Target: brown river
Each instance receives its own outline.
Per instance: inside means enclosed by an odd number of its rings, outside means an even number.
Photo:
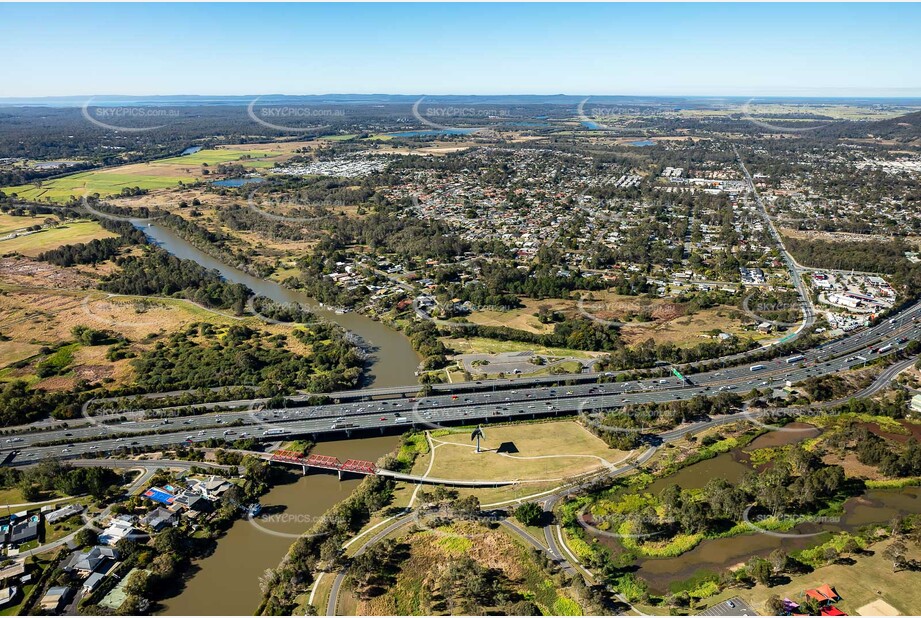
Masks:
[[[161,615],[251,615],[260,603],[259,579],[266,569],[277,566],[297,537],[311,527],[319,516],[348,496],[361,480],[353,479],[340,482],[335,475],[312,474],[275,487],[260,499],[266,510],[255,522],[240,519],[217,543],[214,553],[196,563],[184,587],[164,602]],[[244,284],[256,293],[280,303],[296,303],[306,307],[319,316],[339,324],[360,337],[371,346],[372,353],[365,384],[382,387],[414,384],[418,381],[415,375],[420,359],[404,335],[382,323],[355,313],[339,314],[320,307],[315,300],[300,292],[285,288],[274,282],[255,277],[225,264],[196,248],[167,228],[142,221],[133,221],[135,225],[163,249],[177,256],[216,270],[227,280]],[[314,452],[343,459],[354,458],[374,461],[395,448],[400,438],[391,436],[320,443]]]
[[[307,476],[298,476],[294,482],[278,485],[261,498],[265,511],[253,521],[243,519],[236,521],[226,535],[218,539],[214,553],[196,563],[184,589],[177,590],[177,595],[164,601],[160,615],[251,615],[257,608],[261,599],[259,579],[266,569],[277,566],[297,537],[311,527],[317,519],[331,507],[346,498],[359,483],[360,479],[340,481],[332,474],[315,473]],[[373,461],[395,448],[399,441],[397,436],[319,443],[314,452],[343,459],[355,458]]]

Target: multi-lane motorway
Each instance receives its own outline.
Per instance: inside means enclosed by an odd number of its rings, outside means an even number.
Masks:
[[[777,388],[812,377],[834,373],[857,367],[879,356],[893,354],[915,339],[921,339],[921,302],[876,326],[798,354],[766,361],[755,361],[687,376],[692,383],[687,384],[674,377],[625,382],[591,382],[560,386],[552,377],[504,382],[465,383],[453,393],[450,385],[444,385],[429,396],[417,399],[407,395],[418,390],[419,386],[361,391],[362,397],[349,393],[351,400],[332,404],[276,409],[260,409],[261,400],[254,400],[250,406],[230,411],[104,424],[96,417],[87,417],[83,425],[43,431],[21,428],[0,438],[0,456],[7,457],[7,463],[26,464],[50,457],[69,458],[97,456],[126,450],[202,442],[213,438],[232,441],[244,438],[279,441],[299,434],[316,438],[393,431],[457,424],[578,414],[648,402],[666,402],[722,392],[746,393],[753,389]],[[368,396],[387,397],[391,398],[365,400]]]

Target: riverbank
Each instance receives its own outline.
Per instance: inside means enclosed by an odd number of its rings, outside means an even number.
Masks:
[[[406,336],[383,322],[374,320],[356,312],[338,313],[320,305],[316,300],[301,292],[287,288],[276,282],[254,276],[227,264],[196,247],[173,230],[153,221],[133,219],[132,224],[142,231],[155,244],[178,258],[191,260],[207,268],[216,270],[227,281],[245,285],[257,295],[268,298],[277,303],[304,307],[321,318],[339,325],[358,336],[370,348],[370,358],[365,377],[365,386],[387,387],[411,384],[417,381],[416,372],[420,359]]]
[[[266,570],[277,567],[293,543],[323,517],[327,511],[349,496],[360,483],[360,479],[339,481],[335,475],[317,473],[304,476],[288,476],[288,482],[274,486],[262,496],[263,512],[256,518],[238,520],[218,542],[214,553],[194,564],[192,572],[176,595],[163,601],[160,615],[174,616],[189,615],[228,615],[251,614],[258,608],[261,599],[260,580]],[[315,453],[343,458],[374,460],[394,450],[399,442],[399,437],[388,437],[322,442],[315,447]]]
[[[830,556],[845,555],[847,546],[863,547],[874,541],[866,535],[868,527],[887,526],[894,518],[921,513],[921,493],[911,480],[877,488],[857,479],[845,478],[840,467],[821,462],[811,451],[828,430],[803,423],[791,423],[781,432],[747,432],[737,436],[704,436],[703,445],[709,443],[709,458],[690,457],[676,462],[667,456],[656,464],[659,473],[633,476],[608,491],[564,505],[563,518],[572,548],[583,558],[605,559],[627,570],[615,578],[621,591],[634,600],[688,592],[692,598],[706,599],[733,582],[753,580],[757,563],[780,552],[807,570],[820,566]],[[751,500],[751,490],[764,497],[763,480],[775,477],[786,489],[774,498],[785,502],[777,516]],[[834,490],[818,494],[819,488],[803,481],[803,475],[815,475],[833,484]],[[792,462],[799,474],[784,481],[779,464]],[[798,507],[786,501],[796,502],[815,487],[812,501]]]

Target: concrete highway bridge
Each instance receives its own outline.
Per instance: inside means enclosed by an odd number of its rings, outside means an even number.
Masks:
[[[921,302],[874,326],[810,349],[790,351],[787,356],[736,363],[727,358],[708,362],[712,369],[695,373],[684,370],[689,382],[662,376],[625,381],[623,376],[595,374],[571,381],[570,376],[546,376],[538,378],[440,385],[424,397],[418,394],[419,385],[355,391],[338,403],[266,409],[263,400],[221,403],[228,409],[201,411],[200,406],[178,406],[146,412],[149,418],[137,415],[86,416],[63,427],[45,423],[9,428],[0,440],[0,455],[7,465],[26,465],[52,457],[64,459],[98,458],[108,454],[126,454],[182,445],[192,446],[255,439],[261,441],[286,441],[300,435],[316,441],[438,428],[444,426],[587,415],[637,404],[667,402],[729,391],[744,395],[754,389],[773,390],[811,378],[854,369],[880,358],[900,353],[914,339],[921,339]]]

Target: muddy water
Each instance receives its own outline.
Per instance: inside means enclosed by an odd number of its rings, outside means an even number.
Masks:
[[[783,431],[770,431],[759,436],[743,449],[746,452],[764,448],[778,447],[796,443],[808,439],[814,438],[821,434],[821,430],[813,425],[805,423],[796,422],[785,425]]]
[[[336,475],[316,473],[305,476],[299,476],[292,482],[276,486],[261,499],[265,511],[254,521],[238,520],[223,538],[218,539],[214,553],[195,564],[192,575],[178,595],[165,601],[161,615],[252,615],[260,603],[259,579],[266,569],[277,566],[297,537],[312,526],[316,520],[332,506],[347,497],[361,480],[338,481]],[[386,437],[319,443],[314,452],[343,459],[354,458],[374,461],[396,447],[399,437]]]
[[[753,556],[766,556],[776,549],[781,548],[789,553],[813,546],[828,538],[824,533],[844,531],[854,532],[862,526],[888,523],[893,517],[921,512],[921,488],[911,487],[902,489],[882,490],[868,490],[862,495],[849,499],[844,505],[842,516],[822,522],[805,523],[795,527],[789,534],[803,535],[782,537],[758,533],[704,541],[692,550],[674,558],[651,558],[638,560],[638,575],[647,581],[654,592],[666,593],[670,583],[685,580],[700,572],[719,572],[749,560]],[[711,478],[721,477],[735,483],[753,469],[748,463],[748,453],[760,448],[778,447],[796,443],[819,435],[820,430],[809,424],[795,423],[786,427],[802,431],[774,431],[760,436],[743,449],[737,449],[687,467],[650,485],[646,491],[656,494],[669,485],[676,484],[685,489],[703,488]],[[598,536],[597,540],[616,552],[623,551],[610,537]]]
[[[822,532],[855,531],[862,526],[887,523],[896,515],[906,515],[921,512],[921,488],[914,487],[896,490],[871,490],[862,495],[848,500],[844,507],[844,513],[837,522],[810,523],[798,526],[789,532],[804,535],[797,537],[782,537],[758,533],[704,541],[694,549],[678,557],[659,559],[651,558],[638,561],[639,569],[638,574],[646,580],[654,591],[662,593],[667,592],[669,583],[685,580],[701,571],[718,572],[747,561],[753,556],[767,557],[773,550],[780,548],[789,553],[816,545],[829,537]]]
[[[656,495],[669,485],[675,484],[684,489],[701,489],[713,478],[720,477],[732,483],[739,483],[746,474],[754,470],[748,463],[748,453],[761,448],[778,447],[796,443],[819,435],[821,431],[812,425],[804,423],[791,423],[785,427],[791,431],[770,431],[758,437],[742,449],[737,449],[687,467],[667,477],[659,479],[650,485],[646,491]]]
[[[382,323],[356,313],[339,314],[320,307],[317,301],[298,291],[288,289],[274,282],[253,276],[221,262],[193,246],[171,230],[154,222],[150,224],[140,220],[133,220],[133,224],[140,229],[161,248],[180,258],[192,260],[207,268],[217,270],[226,280],[246,285],[257,294],[267,297],[279,303],[296,303],[308,307],[316,314],[340,325],[359,336],[373,348],[373,357],[369,370],[366,384],[382,387],[415,384],[417,380],[415,373],[421,359],[413,350],[407,337]]]

